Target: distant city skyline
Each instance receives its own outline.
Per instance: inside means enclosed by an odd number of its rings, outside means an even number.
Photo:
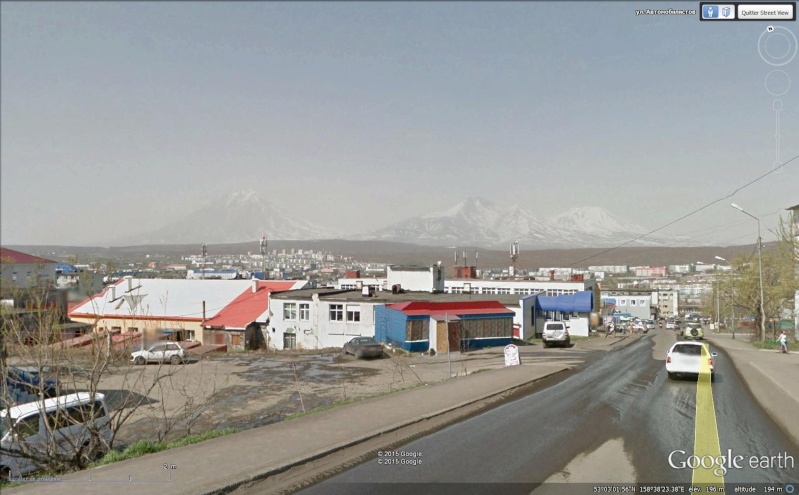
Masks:
[[[798,76],[799,58],[778,67],[765,59],[786,58],[796,51],[795,23],[700,22],[698,16],[636,16],[635,9],[664,7],[663,2],[391,2],[49,3],[3,2],[0,14],[0,234],[3,244],[86,244],[154,231],[231,192],[253,188],[299,219],[340,231],[373,231],[416,216],[444,211],[472,196],[550,217],[574,207],[599,206],[628,223],[654,229],[728,194],[774,168],[775,152],[784,162],[799,154],[799,89],[779,86]],[[746,244],[756,241],[756,222],[728,206],[733,201],[762,220],[764,242],[771,241],[781,213],[799,202],[799,160],[664,231],[660,235],[703,235],[703,243]],[[669,2],[668,9],[699,9],[699,2]],[[769,23],[782,29],[774,37],[762,36]]]

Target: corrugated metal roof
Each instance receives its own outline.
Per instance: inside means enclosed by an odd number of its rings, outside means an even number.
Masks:
[[[497,301],[472,301],[450,302],[437,302],[416,301],[396,304],[389,304],[386,307],[400,311],[407,315],[412,316],[451,314],[457,316],[464,315],[487,314],[507,314],[512,315],[515,313]]]
[[[243,292],[215,316],[204,323],[204,327],[244,329],[252,321],[265,321],[268,313],[268,294],[272,292],[285,291],[304,286],[306,282],[288,281],[258,281],[259,290],[253,294],[251,288]]]
[[[58,262],[6,248],[0,246],[0,258],[5,263],[8,259],[11,263],[22,264],[35,264],[39,263],[48,264],[53,264]]]
[[[94,316],[151,319],[162,318],[201,321],[203,317],[203,301],[205,301],[205,313],[206,319],[214,317],[246,291],[251,291],[253,282],[249,280],[199,280],[177,279],[123,279],[114,284],[114,290],[109,286],[100,294],[79,304],[70,314],[74,316]],[[301,287],[307,282],[299,281]]]

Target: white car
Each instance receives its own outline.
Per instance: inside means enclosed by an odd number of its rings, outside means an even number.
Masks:
[[[160,342],[153,345],[146,350],[137,351],[131,353],[131,361],[137,365],[143,365],[152,362],[168,362],[175,365],[185,362],[186,356],[185,350],[176,342]]]
[[[681,341],[674,344],[667,353],[666,366],[667,374],[669,379],[673,379],[680,375],[687,375],[698,376],[703,369],[703,360],[707,358],[707,365],[704,369],[709,370],[712,379],[714,371],[714,359],[718,354],[715,352],[710,352],[708,344],[704,342],[688,341]]]
[[[646,329],[649,330],[653,329],[655,328],[655,324],[654,320],[651,319],[646,321]]]
[[[542,336],[543,346],[546,348],[555,343],[565,346],[570,346],[570,337],[566,323],[562,321],[547,321],[544,325]]]

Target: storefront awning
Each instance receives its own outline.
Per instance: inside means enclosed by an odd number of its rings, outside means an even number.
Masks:
[[[591,312],[593,307],[593,293],[589,291],[581,291],[574,294],[557,296],[553,297],[541,296],[537,297],[536,302],[536,309],[543,311],[558,311],[571,313],[574,312],[582,312],[584,313]]]

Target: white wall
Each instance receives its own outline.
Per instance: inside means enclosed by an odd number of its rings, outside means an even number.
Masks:
[[[584,313],[578,313],[582,316],[578,317],[573,317],[567,322],[569,325],[569,332],[570,336],[589,336],[589,327],[590,319],[588,315]]]
[[[347,302],[320,300],[315,294],[311,301],[305,300],[271,299],[269,306],[273,314],[270,321],[269,329],[270,347],[283,350],[284,344],[284,334],[289,330],[293,330],[296,337],[296,347],[306,349],[340,348],[348,341],[357,336],[375,336],[374,311],[375,306],[379,305],[364,298],[364,302],[358,301]],[[330,321],[329,314],[329,308],[331,304],[342,304],[344,309],[344,321]],[[285,303],[297,303],[297,320],[283,320]],[[360,322],[346,321],[346,311],[348,306],[360,306]],[[310,314],[308,321],[299,320],[299,304],[309,304]]]
[[[437,291],[444,291],[444,276],[442,270],[438,266],[434,265],[429,267],[426,271],[412,270],[393,269],[389,266],[387,270],[388,289],[397,284],[401,285],[402,289],[408,291],[430,292]]]

